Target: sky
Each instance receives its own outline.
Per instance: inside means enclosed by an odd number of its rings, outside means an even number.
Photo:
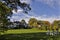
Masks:
[[[40,20],[49,21],[51,23],[55,20],[60,20],[60,0],[19,0],[23,3],[24,2],[26,2],[28,5],[29,3],[32,10],[27,13],[29,14],[25,14],[23,13],[23,9],[21,9],[18,5],[17,9],[18,7],[18,11],[16,12],[13,10],[12,9],[13,14],[10,20],[13,21],[19,21],[23,19],[25,19],[26,22],[28,22],[30,18],[37,18],[35,19]]]

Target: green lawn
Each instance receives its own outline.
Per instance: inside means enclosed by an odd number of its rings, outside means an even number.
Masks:
[[[14,29],[6,31],[5,34],[16,34],[27,33],[33,33],[44,32],[48,32],[46,30],[34,29],[36,28],[32,29]]]
[[[0,34],[16,34],[27,33],[33,33],[44,32],[48,32],[46,30],[42,30],[34,28],[32,29],[14,29],[8,30],[5,32]],[[59,29],[59,31],[60,31],[60,30]]]
[[[48,31],[44,30],[37,29],[33,28],[35,29],[13,29],[9,30],[4,33],[1,33],[0,40],[60,40],[60,35],[56,36],[50,36],[46,35],[46,32]],[[3,34],[3,35],[2,36],[2,34]]]

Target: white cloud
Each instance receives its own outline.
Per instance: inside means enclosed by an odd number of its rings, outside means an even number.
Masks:
[[[22,10],[18,5],[17,8],[17,12],[14,10],[11,11],[15,14],[18,13],[22,13],[23,12],[23,8]]]
[[[18,10],[18,12],[16,13],[14,12],[17,16],[12,16],[11,21],[17,21],[15,20],[19,21],[23,19],[25,19],[25,20],[28,24],[29,19],[32,18],[37,18],[35,19],[40,20],[49,21],[51,23],[55,20],[60,20],[60,16],[55,16],[47,17],[47,15],[46,14],[38,16],[39,15],[37,15],[33,12],[30,13],[32,14],[22,14],[24,13],[21,14],[17,14],[22,12],[20,11],[22,10]],[[19,16],[17,15],[21,15]]]
[[[43,15],[39,16],[38,15],[36,16],[32,15],[34,16],[26,14],[19,14],[22,15],[23,16],[19,16],[18,17],[19,13],[17,16],[12,16],[11,21],[19,21],[23,19],[25,19],[25,20],[28,24],[29,19],[32,18],[36,18],[38,20],[49,21],[51,23],[55,20],[60,20],[60,16],[55,16],[47,17],[47,15]]]
[[[23,18],[27,21],[25,22],[28,22],[30,18],[36,18],[38,20],[49,21],[51,23],[55,20],[60,20],[60,16],[56,17],[57,16],[46,17],[45,18],[43,14],[42,16],[29,16],[29,18]],[[46,14],[45,16],[47,16]]]
[[[41,2],[48,5],[52,7],[55,7],[55,5],[60,6],[60,0],[35,0],[35,1]]]
[[[24,11],[22,9],[18,9],[17,12],[14,10],[11,11],[15,14],[18,13],[22,13]]]
[[[20,0],[22,4],[23,2],[24,4],[24,2],[28,4],[32,3],[31,2],[31,0]]]
[[[33,11],[32,13],[28,15],[29,14],[20,14],[23,16],[13,16],[11,20],[13,21],[16,20],[21,21],[19,20],[25,19],[25,20],[28,24],[29,19],[31,18],[35,18],[39,20],[49,21],[51,23],[55,20],[60,20],[60,16],[55,16],[47,17],[47,15],[45,15],[45,14],[40,16],[36,15]],[[55,3],[56,4],[60,6],[60,0],[34,0],[40,2],[41,2],[48,5],[52,7],[54,7]],[[18,7],[17,15],[18,14],[19,15],[18,13],[22,13],[23,10]],[[21,2],[31,3],[30,2],[32,1],[30,0],[22,0],[24,1],[21,0]],[[15,13],[16,15],[16,13],[13,9],[13,13]]]
[[[54,16],[48,17],[44,17],[44,15],[40,16],[34,16],[30,18],[36,18],[38,20],[49,21],[51,23],[55,20],[60,20],[60,16]],[[46,14],[45,16],[47,16]]]

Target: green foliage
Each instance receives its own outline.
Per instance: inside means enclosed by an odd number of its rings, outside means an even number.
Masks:
[[[55,30],[60,28],[60,20],[57,21],[56,19],[53,23],[53,25],[52,29],[56,29]]]
[[[26,24],[25,20],[23,18],[21,21],[22,24]]]
[[[21,3],[20,0],[3,0],[6,2],[2,3],[4,2],[0,2],[0,28],[4,28],[6,29],[7,25],[9,25],[9,22],[7,21],[9,21],[7,17],[10,16],[10,18],[12,14],[12,10],[15,10],[17,13],[17,6],[20,6],[23,10],[24,13],[29,13],[27,12],[31,10],[30,5],[25,3]],[[9,7],[9,5],[10,5],[10,6]],[[4,30],[5,29],[3,29],[3,30]]]
[[[31,27],[37,27],[37,19],[33,18],[31,18],[28,23]]]
[[[29,13],[27,12],[31,10],[30,6],[31,5],[24,2],[25,3],[21,3],[21,1],[19,0],[3,0],[7,3],[5,3],[7,6],[10,5],[9,7],[13,9],[17,12],[17,6],[20,6],[23,10],[24,13]]]
[[[2,28],[3,31],[8,22],[8,18],[7,20],[8,14],[10,17],[9,12],[11,15],[10,11],[11,13],[11,8],[7,7],[4,3],[0,2],[0,30]]]
[[[46,21],[36,20],[38,19],[32,18],[31,18],[28,23],[29,23],[30,26],[38,28],[42,30],[48,30],[49,29],[50,31],[50,26],[51,26],[50,22]]]

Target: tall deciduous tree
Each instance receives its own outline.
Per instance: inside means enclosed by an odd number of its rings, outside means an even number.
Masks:
[[[22,24],[26,24],[25,20],[23,18],[21,21]]]
[[[31,18],[28,23],[31,27],[37,27],[37,19],[33,18]]]
[[[24,13],[29,13],[27,12],[31,10],[30,6],[31,5],[24,2],[22,4],[20,0],[1,0],[0,3],[0,26],[3,27],[1,26],[5,27],[8,23],[8,21],[7,17],[12,15],[12,10],[15,10],[17,13],[17,6],[21,7],[22,8]]]
[[[7,16],[11,16],[12,12],[11,13],[11,8],[7,7],[4,3],[0,2],[0,29],[1,29],[5,30],[2,28],[5,28],[6,24],[7,26],[8,20]]]
[[[60,20],[55,20],[53,23],[53,27],[51,28],[55,29],[55,30],[60,28]]]
[[[44,25],[46,30],[50,30],[50,22],[48,21],[44,21]]]

